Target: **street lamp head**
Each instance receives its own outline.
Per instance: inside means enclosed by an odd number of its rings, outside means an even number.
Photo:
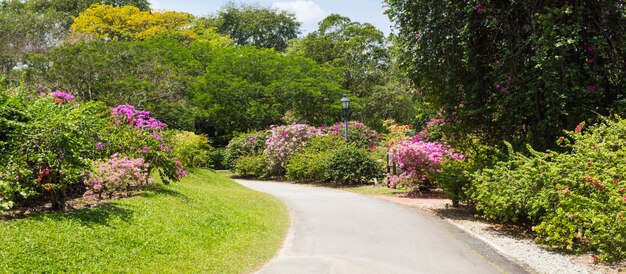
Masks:
[[[350,101],[346,94],[344,94],[341,100],[341,106],[343,110],[345,110],[349,109],[350,103]]]

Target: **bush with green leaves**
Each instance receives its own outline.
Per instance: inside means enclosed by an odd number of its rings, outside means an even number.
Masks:
[[[344,185],[368,184],[375,178],[382,176],[383,167],[372,157],[366,149],[358,148],[351,144],[350,146],[332,150],[328,155],[326,159],[326,164],[328,167],[324,174],[324,181],[335,184]]]
[[[353,144],[361,148],[368,148],[377,145],[381,135],[374,130],[362,123],[357,121],[350,121],[348,124],[348,139],[349,143]],[[332,126],[328,128],[322,128],[327,134],[335,136],[340,136],[345,138],[345,123],[337,123]]]
[[[183,168],[203,168],[211,166],[210,152],[212,149],[209,139],[205,135],[200,135],[187,131],[178,131],[171,137],[172,151],[172,156],[180,161]]]
[[[256,132],[252,132],[241,134],[230,141],[224,152],[224,163],[226,168],[232,168],[234,163],[237,158],[244,156],[250,156],[261,155],[266,147],[266,140],[269,133],[266,131],[258,131]]]
[[[548,246],[572,250],[586,250],[598,252],[600,261],[613,261],[626,258],[626,222],[623,217],[626,213],[626,130],[626,120],[619,118],[613,120],[605,118],[603,122],[583,133],[583,122],[572,132],[566,132],[566,136],[559,138],[558,142],[567,152],[563,153],[551,152],[536,152],[529,147],[530,156],[511,152],[508,160],[499,162],[493,167],[476,173],[472,178],[475,189],[474,197],[477,209],[487,218],[503,222],[515,222],[524,221],[535,226],[538,241]]]
[[[79,180],[82,172],[90,166],[89,159],[94,157],[96,151],[94,142],[100,130],[108,121],[108,110],[103,104],[91,102],[79,104],[73,100],[73,95],[64,92],[42,93],[38,94],[21,89],[0,92],[0,161],[4,164],[0,165],[0,208],[8,209],[15,205],[22,205],[26,202],[40,203],[46,200],[52,202],[53,209],[64,209],[69,187],[80,185]]]
[[[255,156],[244,156],[240,157],[235,160],[233,170],[237,175],[242,177],[265,178],[269,176],[268,160],[266,155],[257,155]]]
[[[299,182],[316,182],[323,181],[325,172],[329,167],[326,159],[330,153],[334,150],[345,146],[345,141],[339,136],[326,135],[324,136],[317,136],[312,138],[301,151],[291,156],[287,162],[286,167],[286,179],[293,180]]]

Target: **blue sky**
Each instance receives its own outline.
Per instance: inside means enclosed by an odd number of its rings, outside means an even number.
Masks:
[[[390,33],[390,23],[386,15],[383,14],[383,0],[262,0],[254,1],[242,0],[232,1],[238,3],[252,4],[257,3],[263,6],[292,11],[303,24],[302,29],[306,33],[317,29],[317,23],[326,16],[332,13],[337,13],[348,17],[353,21],[371,23],[386,34]],[[153,9],[181,11],[191,13],[197,16],[203,16],[214,13],[230,1],[227,0],[149,0]]]

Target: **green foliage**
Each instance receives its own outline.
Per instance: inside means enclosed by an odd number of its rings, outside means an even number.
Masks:
[[[343,88],[350,91],[352,95],[362,98],[370,94],[374,85],[383,84],[384,74],[387,68],[388,59],[384,36],[382,32],[369,23],[352,22],[349,18],[336,14],[331,14],[320,22],[317,30],[302,38],[297,39],[291,42],[289,53],[310,58],[321,64],[340,68],[343,81]]]
[[[210,27],[215,27],[221,33],[229,35],[237,45],[248,45],[260,48],[272,48],[278,51],[284,51],[287,47],[287,42],[292,39],[297,37],[300,32],[300,24],[296,19],[294,14],[274,9],[261,7],[257,5],[245,5],[237,6],[231,3],[222,8],[217,14],[207,18],[203,18],[200,23]]]
[[[212,168],[216,170],[221,170],[228,169],[228,168],[225,164],[225,148],[213,148],[213,149],[209,151],[209,160],[212,165]]]
[[[534,148],[543,149],[554,147],[553,141],[563,128],[571,129],[579,122],[595,117],[597,113],[624,112],[626,45],[626,11],[622,0],[610,0],[577,2],[567,1],[518,1],[514,2],[454,1],[417,1],[389,0],[387,13],[399,29],[398,38],[402,52],[399,56],[406,72],[434,109],[443,109],[444,116],[460,122],[453,127],[462,136],[476,136],[491,145],[500,145],[503,139],[510,141],[517,149],[529,142]]]
[[[428,176],[435,184],[443,189],[447,196],[452,200],[453,206],[457,206],[461,203],[470,204],[474,204],[473,195],[477,191],[472,184],[472,176],[478,172],[486,168],[492,167],[497,160],[500,152],[488,147],[476,145],[473,152],[462,160],[456,160],[448,158],[444,160],[438,172],[434,172]]]
[[[174,38],[155,38],[142,41],[136,41],[109,43],[98,41],[59,47],[47,53],[31,56],[29,64],[29,72],[32,77],[31,81],[41,83],[55,83],[51,87],[71,92],[86,101],[91,100],[101,101],[112,107],[122,104],[129,104],[148,110],[162,121],[174,128],[185,129],[194,129],[194,109],[189,100],[186,81],[191,76],[199,74],[202,70],[201,64],[196,60],[187,46]]]
[[[167,271],[214,273],[252,273],[275,255],[280,248],[289,226],[288,210],[278,199],[246,188],[223,176],[207,170],[196,170],[179,183],[165,186],[157,183],[153,191],[128,199],[115,200],[100,206],[67,212],[49,213],[11,220],[0,220],[0,233],[2,240],[0,247],[0,268],[2,272],[19,273],[39,273],[126,272],[141,273]]]
[[[626,168],[626,120],[620,119],[614,120],[606,119],[582,134],[583,123],[579,125],[574,132],[567,132],[567,136],[559,139],[558,143],[570,151],[566,153],[547,152],[543,153],[534,151],[529,148],[531,155],[525,156],[519,153],[510,153],[509,160],[500,162],[493,167],[476,173],[473,179],[477,209],[483,212],[487,218],[502,221],[514,221],[525,220],[534,225],[538,236],[537,240],[551,247],[580,250],[590,250],[599,252],[601,261],[615,261],[626,257],[626,241],[623,216],[626,212],[626,188],[624,172]]]
[[[327,168],[324,174],[324,180],[331,183],[344,185],[365,184],[370,183],[373,178],[378,177],[382,175],[382,166],[375,161],[369,154],[367,150],[354,147],[355,146],[349,146],[334,150],[327,156]]]
[[[8,208],[17,203],[23,203],[28,198],[52,201],[54,209],[64,209],[68,187],[78,184],[81,173],[91,165],[88,159],[93,158],[95,154],[94,141],[98,135],[99,127],[106,125],[108,109],[101,103],[78,104],[73,101],[64,102],[55,99],[49,94],[43,94],[39,97],[35,94],[19,89],[15,91],[0,92],[0,155],[0,189],[0,208]]]
[[[269,165],[268,161],[267,156],[263,155],[257,155],[255,156],[244,156],[237,158],[234,162],[233,170],[236,175],[244,177],[265,178],[269,176],[269,170],[268,165]]]
[[[289,158],[286,165],[286,179],[293,180],[299,182],[320,182],[324,180],[326,170],[333,167],[328,165],[327,158],[332,151],[345,146],[345,141],[339,136],[325,135],[327,136],[317,136],[308,141],[302,150]]]
[[[232,139],[224,151],[224,163],[226,168],[232,168],[234,163],[237,158],[244,156],[254,156],[261,155],[266,147],[266,139],[269,134],[267,131],[260,131],[258,132],[253,132],[242,134]]]
[[[251,47],[231,47],[208,51],[198,50],[199,61],[206,67],[206,71],[194,87],[194,101],[202,111],[196,124],[201,132],[212,134],[216,132],[225,138],[230,138],[234,132],[242,132],[265,129],[274,124],[281,124],[285,113],[290,113],[299,120],[305,120],[314,124],[328,124],[340,119],[341,113],[339,101],[343,91],[340,86],[340,80],[335,69],[318,65],[311,60],[299,57],[286,56],[271,50],[259,49]]]
[[[179,159],[180,163],[183,168],[203,168],[210,167],[212,163],[209,155],[212,149],[209,139],[205,136],[196,134],[188,131],[178,131],[169,139],[173,147],[172,152],[172,157]]]

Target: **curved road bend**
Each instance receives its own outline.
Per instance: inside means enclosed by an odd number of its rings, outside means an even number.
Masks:
[[[258,273],[455,273],[528,273],[528,271],[501,255],[488,245],[465,233],[430,213],[414,208],[334,189],[282,183],[241,180],[235,181],[251,189],[270,194],[284,201],[290,210],[292,225],[280,253],[261,269]]]

